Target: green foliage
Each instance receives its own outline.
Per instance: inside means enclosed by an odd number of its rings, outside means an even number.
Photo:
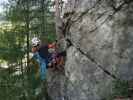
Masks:
[[[55,32],[54,15],[53,12],[50,11],[51,6],[52,2],[51,0],[18,0],[14,2],[15,1],[10,0],[10,4],[8,6],[9,9],[7,11],[7,16],[8,20],[9,20],[13,23],[19,23],[19,24],[24,26],[24,28],[26,24],[28,21],[30,25],[30,29],[29,30],[31,34],[30,33],[30,37],[32,37],[36,35],[39,37],[47,37],[47,38],[51,37],[51,33],[53,36]],[[28,2],[28,6],[27,4]]]
[[[21,76],[16,75],[12,76],[10,75],[7,69],[1,69],[0,72],[0,97],[4,99],[5,100],[18,100],[18,97],[21,95],[22,91],[18,91],[18,90],[22,90],[22,85],[21,87],[22,83],[21,85],[21,78],[22,80]]]
[[[115,80],[113,81],[112,90],[112,94],[105,99],[106,100],[114,100],[114,98],[118,98],[121,97],[125,98],[129,97],[131,93],[130,93],[129,89],[129,85],[128,81],[122,80]]]
[[[55,34],[48,34],[47,36],[43,37],[41,37],[42,42],[45,43],[51,43],[55,41],[56,39],[56,38]]]
[[[114,81],[114,85],[113,89],[114,93],[115,96],[119,96],[128,97],[129,95],[129,86],[128,81],[120,80],[122,81],[118,80],[120,81]]]
[[[56,39],[56,38],[55,34],[49,34],[48,37],[48,41],[51,42],[55,41]]]
[[[28,73],[26,68],[27,65],[21,63],[25,59],[25,55],[28,54],[29,46],[27,41],[29,41],[32,37],[36,36],[40,37],[43,41],[48,42],[52,42],[56,39],[55,32],[54,13],[50,11],[51,4],[51,0],[7,0],[9,1],[7,6],[6,15],[7,22],[1,27],[0,34],[0,61],[4,61],[10,66],[8,69],[0,70],[0,82],[11,84],[11,86],[5,86],[5,84],[2,88],[0,85],[0,98],[4,98],[6,100],[35,100],[35,90],[40,84],[40,79],[36,79],[35,76],[34,65],[30,65],[30,70]],[[23,68],[19,70],[21,74],[16,75],[15,72],[16,72],[16,68],[20,68],[22,67]]]
[[[24,54],[25,50],[24,52],[23,46],[24,40],[23,36],[24,38],[23,34],[22,34],[18,32],[16,31],[18,30],[12,29],[8,30],[8,32],[5,28],[3,31],[1,29],[0,40],[0,59],[10,62],[16,62],[21,59],[23,58]]]

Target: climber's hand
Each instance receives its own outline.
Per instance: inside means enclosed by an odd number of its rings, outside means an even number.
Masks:
[[[51,67],[52,65],[52,63],[48,63],[48,66]]]

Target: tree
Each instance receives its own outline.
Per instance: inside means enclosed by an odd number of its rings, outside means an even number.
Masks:
[[[7,3],[6,17],[5,15],[6,19],[5,27],[1,29],[0,34],[0,61],[8,62],[7,63],[9,68],[1,72],[6,74],[3,75],[5,78],[3,79],[0,75],[0,81],[2,78],[2,82],[3,82],[7,81],[7,85],[11,85],[11,87],[6,86],[6,87],[2,89],[8,89],[12,90],[8,92],[7,91],[3,91],[7,93],[3,94],[2,93],[2,97],[8,95],[6,99],[7,100],[11,99],[10,100],[17,100],[20,97],[24,98],[24,94],[28,95],[29,96],[25,98],[28,99],[34,99],[33,90],[34,92],[34,86],[32,86],[32,83],[36,83],[37,81],[31,79],[34,72],[32,72],[32,74],[27,73],[27,68],[33,68],[33,64],[32,66],[28,63],[29,61],[29,55],[30,49],[29,51],[30,45],[30,39],[35,36],[38,36],[43,38],[41,39],[50,42],[48,41],[53,41],[55,38],[55,29],[54,16],[54,12],[50,12],[51,6],[51,0],[9,0],[8,5]],[[12,82],[15,84],[19,84],[19,87],[16,86],[8,83]],[[25,64],[25,55],[27,55],[27,64]],[[14,91],[13,96],[10,95],[11,91]],[[17,93],[18,90],[22,90],[21,91]],[[15,74],[16,72],[18,73],[19,71],[19,74]],[[1,96],[1,91],[0,90],[0,94]]]
[[[57,39],[58,39],[62,38],[62,34],[63,34],[61,29],[62,25],[61,15],[59,14],[61,13],[60,6],[60,2],[62,1],[58,0],[55,0],[55,10],[56,8],[55,15],[56,27],[56,31]]]

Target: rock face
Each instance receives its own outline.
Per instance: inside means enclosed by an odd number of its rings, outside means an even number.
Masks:
[[[66,83],[65,85],[66,78],[63,72],[55,71],[50,71],[49,69],[47,76],[47,80],[48,88],[47,86],[48,92],[48,93],[51,98],[50,100],[65,100],[66,88]]]
[[[66,87],[61,87],[66,90],[63,92],[67,98],[59,99],[53,99],[56,100],[105,100],[106,97],[111,94],[112,90],[112,81],[117,79],[128,80],[130,81],[133,80],[133,4],[132,0],[68,0],[65,8],[63,12],[63,17],[64,25],[62,28],[64,32],[65,38],[69,39],[72,44],[67,50],[67,58],[65,68],[65,77],[64,75],[66,81],[62,81]]]

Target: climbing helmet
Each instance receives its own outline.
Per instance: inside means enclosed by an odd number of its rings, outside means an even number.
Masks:
[[[31,43],[32,41],[32,46],[36,46],[40,45],[41,42],[39,38],[35,37],[33,39],[32,37]]]

